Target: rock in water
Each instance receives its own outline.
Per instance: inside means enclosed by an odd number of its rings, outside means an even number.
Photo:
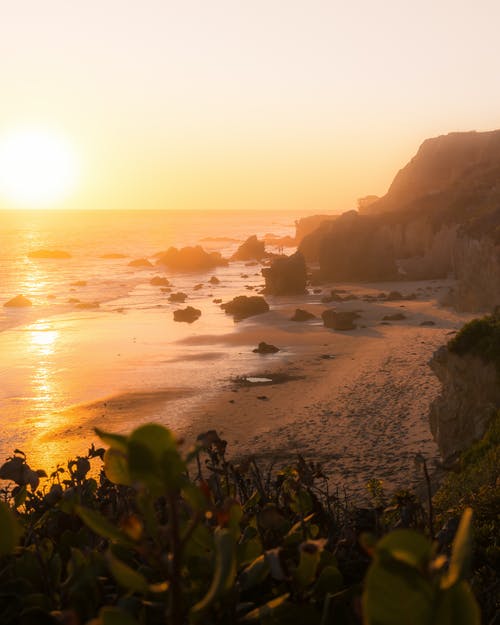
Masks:
[[[305,292],[306,288],[307,275],[306,264],[303,256],[299,251],[290,256],[286,256],[277,258],[272,262],[271,266],[262,270],[262,274],[265,279],[265,292],[274,295],[286,295],[301,294]]]
[[[269,344],[265,342],[260,342],[257,348],[253,349],[254,354],[255,353],[263,354],[267,354],[276,353],[280,351],[280,349],[279,348],[271,344]]]
[[[168,287],[170,284],[169,280],[165,277],[159,276],[154,276],[150,281],[150,285],[155,286],[157,286]]]
[[[301,322],[307,321],[315,318],[315,315],[303,309],[297,308],[294,314],[291,318],[292,321]]]
[[[136,268],[151,268],[153,267],[152,263],[148,260],[143,258],[139,259],[138,259],[128,262],[128,266]]]
[[[199,245],[194,247],[186,247],[179,249],[172,247],[165,252],[159,255],[157,264],[168,266],[170,269],[178,271],[204,271],[219,266],[227,265],[227,261],[217,252],[208,253]]]
[[[265,256],[265,241],[259,241],[256,235],[252,235],[242,244],[238,248],[232,257],[232,260],[239,260],[243,261],[248,260],[259,260]]]
[[[201,310],[194,308],[188,305],[185,309],[181,309],[174,311],[173,316],[174,314],[174,321],[192,323],[198,319],[201,315]]]
[[[173,293],[169,295],[169,298],[168,298],[170,302],[180,303],[184,303],[187,298],[187,294],[182,292],[176,292],[178,293]]]
[[[402,313],[396,313],[392,314],[386,315],[383,318],[384,321],[398,321],[406,319],[406,316]]]
[[[228,314],[233,315],[235,320],[238,321],[253,316],[264,313],[269,311],[269,305],[263,297],[257,296],[237,296],[231,301],[221,304],[221,308]]]
[[[4,303],[4,307],[27,307],[32,306],[32,302],[24,296],[23,295],[19,295],[8,301],[9,302]]]
[[[359,314],[354,312],[339,312],[329,309],[322,312],[322,317],[325,327],[340,331],[348,331],[356,328],[356,324],[354,324],[354,319],[359,318]]]

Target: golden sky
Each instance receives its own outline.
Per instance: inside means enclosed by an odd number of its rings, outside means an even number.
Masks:
[[[497,1],[425,0],[361,0],[350,2],[334,0],[43,0],[0,0],[0,135],[28,124],[65,137],[79,158],[78,183],[59,206],[63,208],[231,208],[345,210],[355,206],[357,196],[384,193],[398,169],[407,162],[424,138],[458,130],[486,130],[500,127],[500,83],[498,79],[500,6]],[[10,208],[9,201],[0,197],[0,208]]]

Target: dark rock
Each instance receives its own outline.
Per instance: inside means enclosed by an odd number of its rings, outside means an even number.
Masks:
[[[154,276],[150,281],[150,285],[155,286],[168,287],[170,284],[169,280],[165,277],[159,276]]]
[[[301,322],[308,321],[308,320],[316,318],[315,315],[303,309],[297,308],[294,314],[291,318],[292,321]]]
[[[209,281],[211,285],[216,285],[220,283],[220,281],[216,276],[212,276]]]
[[[327,304],[333,302],[334,300],[334,298],[330,295],[325,295],[327,296],[323,296],[320,301],[321,301],[321,303]]]
[[[263,354],[267,354],[276,353],[280,351],[280,349],[279,348],[271,344],[267,344],[266,342],[260,342],[257,348],[253,349],[254,354],[255,353]]]
[[[424,327],[429,326],[435,326],[436,324],[434,321],[430,320],[424,320],[426,321],[422,321],[419,325]]]
[[[271,266],[262,270],[262,274],[265,279],[265,292],[275,295],[285,295],[300,294],[304,293],[306,289],[307,273],[305,261],[303,256],[299,251],[290,256],[278,257],[272,262]]]
[[[221,257],[220,253],[216,252],[207,252],[199,245],[194,247],[186,247],[179,249],[172,247],[165,252],[161,253],[158,258],[157,264],[168,266],[170,269],[178,271],[203,271],[215,268],[214,267],[227,265],[227,261]]]
[[[322,316],[323,322],[325,327],[340,331],[346,331],[356,329],[356,324],[354,324],[354,319],[359,318],[359,314],[354,312],[337,312],[330,309],[323,311]]]
[[[320,294],[322,291],[322,289],[320,288],[315,288],[314,290],[313,288],[313,293],[316,294]]]
[[[397,321],[406,319],[406,316],[402,313],[396,313],[392,314],[386,315],[383,318],[384,321]]]
[[[264,313],[269,311],[269,305],[263,297],[257,296],[237,296],[231,301],[221,304],[221,307],[226,313],[234,316],[235,320],[241,320],[251,316],[253,316]]]
[[[214,299],[213,298],[213,303],[218,304],[222,303],[222,299],[218,298]]]
[[[173,316],[174,314],[174,321],[192,323],[198,319],[201,315],[201,310],[194,308],[188,305],[185,309],[181,309],[174,311]]]
[[[236,252],[232,255],[232,260],[238,260],[242,261],[251,260],[259,260],[265,256],[265,241],[259,241],[255,235],[252,235],[242,244],[238,248]]]
[[[176,292],[178,293],[174,293],[170,294],[169,298],[168,298],[170,302],[180,303],[184,303],[187,298],[188,297],[186,293],[180,292]]]
[[[392,291],[386,295],[385,299],[388,301],[400,301],[404,299],[403,295],[398,291]]]
[[[19,295],[15,297],[4,303],[4,307],[27,307],[32,306],[32,302],[29,299],[22,295]]]
[[[128,266],[136,268],[151,268],[153,267],[152,263],[148,260],[144,258],[140,258],[142,259],[138,259],[128,262]]]
[[[165,293],[170,293],[172,292],[172,288],[170,287],[161,287],[160,290],[160,292]]]
[[[247,274],[241,274],[240,278],[241,277],[243,279],[248,279],[249,277],[249,275]]]
[[[200,283],[201,284],[196,284],[193,288],[194,291],[197,291],[202,289],[204,285]]]
[[[35,250],[28,253],[28,258],[45,259],[66,259],[71,258],[71,254],[65,251],[57,250],[48,250],[42,249],[40,250]]]

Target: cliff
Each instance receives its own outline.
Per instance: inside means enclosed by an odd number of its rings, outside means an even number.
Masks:
[[[431,404],[429,416],[431,431],[445,460],[452,458],[484,435],[493,416],[500,407],[500,310],[492,315],[475,320],[466,325],[455,338],[435,352],[429,364],[432,369],[442,383],[442,391],[439,397]]]
[[[382,280],[403,279],[435,279],[454,274],[458,280],[458,288],[452,295],[452,303],[464,310],[489,310],[500,303],[500,131],[485,132],[454,133],[425,141],[413,159],[398,173],[385,196],[364,206],[361,214],[351,210],[332,222],[322,222],[316,230],[304,237],[299,248],[309,262],[319,262],[321,275],[324,279],[343,280],[371,280],[373,275]],[[371,263],[372,267],[363,269],[363,263]]]

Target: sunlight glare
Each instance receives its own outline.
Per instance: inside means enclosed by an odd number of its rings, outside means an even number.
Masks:
[[[76,154],[67,140],[59,134],[38,128],[26,128],[12,131],[0,138],[0,194],[7,200],[19,208],[45,208],[61,201],[71,192],[76,182],[78,168]]]

